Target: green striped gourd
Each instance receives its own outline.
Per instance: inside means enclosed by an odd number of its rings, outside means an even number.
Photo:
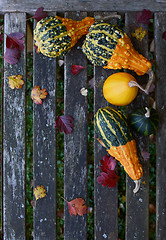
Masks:
[[[142,177],[143,173],[142,167],[139,161],[137,154],[136,144],[134,139],[133,138],[130,130],[126,120],[127,120],[125,116],[121,111],[113,109],[114,108],[108,107],[104,107],[106,108],[100,108],[96,113],[94,119],[94,126],[98,136],[103,145],[105,146],[109,154],[117,159],[124,167],[124,169],[129,176],[134,180],[136,184],[136,189],[135,187],[134,192],[137,192],[139,188],[140,182],[140,178]]]

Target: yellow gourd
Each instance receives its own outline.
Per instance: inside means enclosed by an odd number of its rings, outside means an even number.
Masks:
[[[110,103],[117,106],[124,106],[129,104],[134,100],[137,95],[138,91],[138,87],[139,88],[145,92],[146,92],[137,82],[136,80],[131,74],[123,72],[119,72],[119,73],[112,74],[112,75],[108,77],[104,83],[103,88],[103,94],[106,100]]]

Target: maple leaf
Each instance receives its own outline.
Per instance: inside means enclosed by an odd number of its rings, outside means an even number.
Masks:
[[[71,67],[71,71],[73,75],[77,75],[82,69],[87,68],[80,65],[72,65]]]
[[[22,81],[23,76],[21,75],[13,75],[8,77],[9,81],[9,87],[12,89],[16,88],[17,89],[22,88],[22,87],[24,83],[23,79]]]
[[[64,132],[66,134],[71,134],[72,132],[72,127],[75,125],[71,124],[73,123],[71,122],[75,120],[71,117],[72,116],[66,115],[62,116],[58,116],[55,123],[55,127],[58,128],[59,126],[59,131],[62,132]]]
[[[73,215],[77,216],[77,214],[81,216],[84,216],[82,215],[86,214],[87,210],[87,208],[85,204],[85,201],[81,198],[77,198],[69,202],[65,200],[68,204],[68,209],[71,216]]]
[[[137,27],[136,29],[135,27],[135,32],[131,33],[131,35],[137,39],[137,40],[142,41],[142,40],[145,36],[147,32],[146,31],[145,29],[144,31],[142,27]]]
[[[19,49],[15,48],[9,49],[11,48],[6,48],[6,51],[3,58],[10,64],[12,65],[16,64],[19,60],[19,59],[21,56],[21,51]]]
[[[101,171],[108,173],[106,172],[110,170],[115,170],[115,169],[117,162],[112,156],[105,155],[101,161],[100,159],[100,162],[102,165],[98,167],[102,170]]]
[[[24,45],[22,44],[24,44],[24,40],[22,40],[20,39],[24,37],[24,34],[19,32],[13,32],[15,33],[8,34],[6,40],[6,47],[11,49],[12,48],[14,47],[20,49],[18,50],[22,50],[24,49]]]
[[[35,104],[39,105],[42,104],[42,99],[45,99],[48,93],[47,94],[46,89],[40,89],[40,87],[38,86],[34,86],[31,92],[31,97]]]
[[[105,186],[103,187],[108,186],[110,188],[112,188],[116,185],[117,181],[119,178],[116,174],[114,170],[108,170],[106,174],[106,172],[101,172],[100,175],[102,175],[98,177],[97,180],[98,183],[102,184],[102,186]]]
[[[45,18],[49,15],[48,14],[46,11],[43,11],[44,9],[45,8],[41,7],[37,9],[33,17],[31,18],[33,18],[37,21],[41,21],[40,20]]]
[[[141,13],[139,13],[141,12],[137,13],[137,22],[139,22],[144,24],[148,24],[151,22],[148,20],[152,19],[152,12],[149,10],[144,9]]]
[[[164,31],[162,35],[162,37],[165,41],[166,39],[166,31]]]
[[[39,184],[34,190],[35,200],[35,204],[36,206],[36,201],[41,198],[44,198],[46,195],[46,190],[45,190],[43,185],[39,186]]]

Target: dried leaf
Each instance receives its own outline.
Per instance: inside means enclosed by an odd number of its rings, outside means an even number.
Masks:
[[[116,184],[118,179],[120,178],[116,175],[115,171],[111,170],[109,170],[109,172],[108,170],[106,174],[106,172],[101,172],[100,175],[102,175],[98,177],[97,180],[98,183],[102,184],[103,187],[108,186],[108,188],[112,188],[115,187]]]
[[[36,201],[41,198],[44,198],[46,195],[46,190],[45,190],[43,185],[39,186],[39,185],[34,189],[34,193]]]
[[[24,40],[22,40],[20,39],[24,37],[24,34],[19,32],[15,32],[13,33],[12,33],[8,35],[7,34],[6,43],[6,47],[11,49],[12,48],[14,47],[19,49],[20,51],[24,49],[24,45],[22,44],[24,44]]]
[[[35,104],[39,105],[42,104],[42,99],[45,99],[48,93],[47,94],[46,89],[42,89],[42,91],[39,86],[34,86],[31,92],[31,97]]]
[[[131,35],[137,39],[137,40],[142,41],[142,40],[145,36],[147,32],[146,31],[145,29],[144,31],[142,27],[137,27],[136,29],[135,27],[135,32],[131,33]]]
[[[69,212],[71,216],[73,215],[77,216],[77,214],[81,216],[84,216],[82,215],[86,214],[87,210],[87,208],[85,204],[85,201],[81,198],[77,198],[69,202],[67,200]]]
[[[71,71],[73,75],[77,75],[81,70],[85,68],[85,67],[78,65],[72,65],[71,67]]]
[[[153,18],[152,13],[150,10],[147,10],[145,9],[140,13],[141,12],[137,13],[137,22],[139,22],[145,24],[149,24],[150,23],[150,19],[152,19]]]
[[[49,15],[48,14],[46,11],[43,11],[44,9],[45,8],[41,7],[37,9],[33,17],[31,18],[33,18],[37,21],[41,21],[40,20],[45,18]]]
[[[21,51],[19,49],[15,48],[9,49],[11,48],[6,48],[6,51],[3,58],[10,64],[12,65],[16,64],[19,60],[19,59],[21,56]]]
[[[94,89],[95,83],[95,78],[94,77],[90,80],[89,81],[88,86],[89,84],[90,88]]]
[[[149,160],[150,156],[150,153],[146,151],[142,151],[141,154],[144,160],[145,161]]]
[[[162,35],[162,37],[165,41],[166,39],[166,31],[164,31]]]
[[[86,96],[87,96],[88,92],[88,90],[84,88],[83,87],[80,91],[81,95]]]
[[[64,63],[64,60],[60,60],[58,62],[60,68]]]
[[[66,134],[71,134],[72,132],[72,127],[75,126],[71,123],[75,120],[71,117],[72,116],[66,115],[62,116],[58,116],[57,120],[56,118],[55,127],[58,128],[59,126],[59,131],[62,132],[64,132]]]
[[[12,89],[16,88],[17,89],[22,88],[23,84],[24,86],[24,81],[22,80],[23,76],[21,75],[13,75],[8,77],[9,81],[9,87]]]
[[[103,160],[100,160],[100,162],[102,165],[98,167],[102,170],[101,171],[108,173],[106,172],[110,170],[115,170],[115,169],[117,162],[112,156],[105,155],[104,157],[103,155]]]

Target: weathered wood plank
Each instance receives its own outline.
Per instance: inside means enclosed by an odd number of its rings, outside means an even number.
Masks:
[[[45,88],[48,93],[47,98],[43,100],[43,105],[38,105],[34,104],[33,125],[33,140],[34,138],[33,147],[33,151],[34,171],[33,180],[34,188],[39,185],[43,185],[47,193],[46,197],[37,201],[36,208],[34,204],[34,240],[56,239],[56,132],[55,128],[56,112],[56,59],[46,57],[41,54],[37,54],[34,49],[34,86],[40,86],[41,89]]]
[[[149,151],[148,142],[148,138],[137,134],[133,132],[134,139],[136,140],[137,148],[138,152],[138,156],[143,167],[144,174],[142,180],[145,184],[141,183],[140,189],[135,195],[133,192],[134,186],[134,182],[127,175],[126,204],[126,239],[131,240],[129,239],[145,240],[149,239],[148,235],[149,231],[149,190],[149,166],[148,161],[146,162],[142,159],[141,152],[144,151]],[[146,57],[148,57],[148,38],[147,34],[141,42],[130,36],[133,31],[134,32],[136,27],[141,26],[146,30],[148,30],[146,25],[139,25],[136,21],[136,13],[127,13],[125,18],[126,32],[130,37],[134,47],[138,52],[142,54]],[[148,97],[141,92],[140,91],[135,100],[129,105],[128,110],[129,115],[133,110],[142,106],[148,106]],[[147,81],[147,76],[142,76],[138,77],[137,75],[132,72],[130,72],[137,80],[143,86]]]
[[[155,44],[156,66],[156,102],[160,120],[158,130],[156,137],[156,210],[157,208],[156,215],[156,239],[159,240],[165,239],[166,235],[166,185],[165,181],[166,177],[166,160],[165,162],[166,156],[165,146],[166,138],[166,111],[165,109],[166,97],[165,93],[166,89],[166,71],[165,67],[166,57],[166,43],[162,36],[163,33],[166,29],[166,13],[160,12],[162,13],[155,14]]]
[[[96,133],[94,133],[94,189],[95,192],[94,195],[95,227],[95,240],[107,238],[105,239],[118,240],[118,203],[117,190],[117,186],[111,189],[107,187],[102,187],[102,185],[97,182],[97,177],[100,176],[100,172],[99,167],[100,163],[100,159],[103,159],[103,156],[108,155],[106,151],[98,141]],[[95,80],[94,95],[94,113],[96,113],[98,109],[102,107],[106,107],[109,103],[104,99],[103,92],[103,84],[107,77],[116,71],[110,70],[105,70],[101,67],[94,67],[94,76]],[[116,20],[112,18],[112,21],[108,21],[111,23],[116,24]],[[101,11],[94,14],[97,15],[101,15]],[[109,15],[111,13],[106,13]]]
[[[3,226],[4,240],[21,240],[25,239],[25,97],[26,75],[26,48],[23,49],[21,58],[16,65],[11,65],[4,61],[4,73],[3,96]],[[4,32],[7,34],[14,32],[22,32],[25,36],[26,32],[26,14],[22,13],[18,14],[5,14],[4,21]],[[9,86],[8,77],[12,75],[18,75],[18,74],[22,75],[25,83],[22,89],[16,89],[12,90]],[[6,51],[6,46],[3,50]]]
[[[82,47],[82,41],[80,40],[65,57],[64,96],[64,114],[72,116],[74,119],[74,127],[72,133],[64,136],[64,198],[68,201],[72,200],[78,197],[83,198],[86,202],[87,196],[87,97],[81,95],[80,91],[83,87],[87,89],[87,69],[83,69],[77,76],[73,76],[71,72],[71,65],[78,65],[87,66],[87,62],[86,58],[80,49],[76,48],[79,46]],[[78,240],[82,240],[86,239],[86,222],[87,224],[86,216],[71,217],[68,211],[67,205],[65,202],[64,223],[64,239],[66,240],[73,239]],[[82,12],[79,16],[75,13],[72,12],[65,15],[65,16],[74,20],[78,20],[86,17],[86,13]]]
[[[148,9],[155,12],[156,11],[163,11],[163,9],[166,9],[166,1],[162,0],[161,1],[157,0],[139,0],[141,1],[133,0],[116,0],[118,1],[110,0],[95,1],[91,0],[68,0],[64,1],[60,0],[53,0],[45,1],[35,0],[37,1],[29,0],[24,1],[18,0],[0,0],[0,13],[9,12],[15,12],[17,11],[30,13],[30,14],[34,13],[36,9],[42,6],[44,7],[46,11],[141,11],[144,9]]]

